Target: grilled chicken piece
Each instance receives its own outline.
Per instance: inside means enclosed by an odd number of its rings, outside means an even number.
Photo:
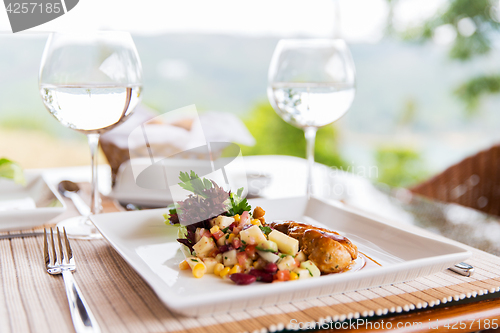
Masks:
[[[344,270],[357,258],[358,252],[357,248],[350,240],[336,232],[327,229],[293,221],[275,221],[267,225],[285,234],[298,240],[301,249],[304,253],[320,270],[323,274],[336,273]]]

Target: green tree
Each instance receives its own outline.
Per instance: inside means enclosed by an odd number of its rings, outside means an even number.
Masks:
[[[375,157],[376,163],[378,167],[378,177],[377,181],[393,186],[406,187],[414,185],[423,180],[428,176],[428,172],[426,171],[424,162],[418,153],[410,148],[396,147],[382,147],[377,150]]]
[[[285,155],[301,157],[305,157],[306,145],[303,130],[297,128],[287,123],[280,118],[268,103],[259,103],[252,111],[249,116],[245,121],[247,127],[256,140],[256,144],[251,147],[242,147],[242,153],[245,155]],[[337,145],[337,136],[334,126],[326,126],[318,130],[315,149],[315,158],[317,162],[330,166],[343,166],[344,162],[338,154]]]
[[[439,28],[445,26],[451,27],[456,31],[456,36],[449,50],[449,58],[460,61],[467,61],[490,53],[493,47],[493,41],[500,29],[498,1],[488,0],[449,0],[435,15],[426,21],[420,26],[409,29],[403,33],[403,37],[408,40],[424,42],[431,40]],[[472,113],[477,110],[482,96],[489,94],[495,94],[500,93],[500,73],[489,73],[479,75],[459,85],[454,92],[466,104],[468,111]],[[392,15],[389,14],[388,31],[393,32],[392,25]],[[396,5],[399,0],[387,0],[392,11],[392,7]]]

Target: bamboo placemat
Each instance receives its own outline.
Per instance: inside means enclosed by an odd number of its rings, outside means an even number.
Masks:
[[[91,241],[73,240],[72,245],[77,262],[77,271],[74,275],[104,332],[253,332],[278,331],[298,323],[334,321],[409,311],[416,309],[430,308],[440,304],[500,291],[500,258],[472,248],[473,255],[467,262],[475,267],[476,271],[472,277],[464,277],[450,271],[445,271],[408,282],[356,291],[309,300],[198,318],[190,318],[176,315],[164,306],[145,282],[104,240]],[[43,237],[30,237],[7,240],[0,240],[0,332],[67,332],[73,329],[61,276],[49,276],[44,270],[42,256]]]

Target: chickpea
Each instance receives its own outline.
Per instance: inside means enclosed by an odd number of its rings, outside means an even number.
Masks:
[[[254,219],[258,219],[264,216],[265,215],[265,211],[259,206],[258,206],[254,209],[253,213],[253,217]]]

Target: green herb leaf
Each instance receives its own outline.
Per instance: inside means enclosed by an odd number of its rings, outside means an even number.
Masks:
[[[272,232],[272,229],[270,227],[266,226],[259,226],[259,227],[263,233],[265,233],[267,235]]]
[[[14,182],[23,185],[27,184],[26,183],[26,179],[25,181],[24,173],[20,165],[10,160],[5,158],[1,158],[0,161],[0,178],[5,178],[13,180]]]
[[[191,170],[190,174],[187,172],[180,172],[179,178],[181,181],[180,186],[186,190],[191,192],[204,198],[208,196],[202,191],[209,189],[213,187],[212,181],[208,179],[200,178],[195,172]]]
[[[243,188],[239,188],[236,193],[230,193],[230,205],[228,213],[229,213],[229,216],[233,216],[237,214],[241,215],[244,211],[250,211],[251,207],[246,198],[244,199],[240,198],[243,191]]]

